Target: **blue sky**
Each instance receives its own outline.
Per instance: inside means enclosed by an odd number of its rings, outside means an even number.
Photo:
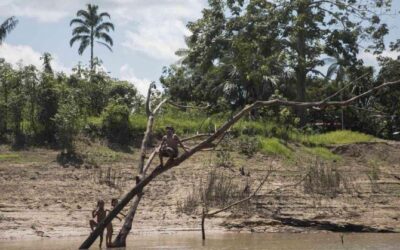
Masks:
[[[99,45],[95,47],[95,55],[102,59],[106,70],[110,72],[112,76],[128,80],[137,86],[140,91],[144,93],[150,81],[158,81],[162,71],[162,67],[176,62],[177,58],[173,53],[179,48],[184,47],[184,35],[190,35],[185,25],[189,20],[195,20],[200,17],[202,8],[206,7],[206,0],[94,0],[86,2],[100,5],[100,11],[106,11],[110,13],[117,29],[112,34],[114,42],[113,53],[109,52],[106,48]],[[69,45],[71,34],[69,22],[79,8],[84,8],[85,2],[81,0],[0,0],[0,21],[12,15],[16,16],[19,20],[18,26],[7,38],[5,42],[0,48],[0,56],[14,64],[22,60],[22,64],[32,64],[41,67],[40,56],[43,52],[50,52],[54,58],[54,68],[67,72],[80,61],[87,64],[89,57],[89,50],[79,57],[76,44],[72,49]],[[388,42],[400,38],[400,17],[395,15],[384,17],[391,30],[391,34],[387,38]],[[362,52],[360,56],[368,65],[377,65],[374,56]],[[393,13],[400,11],[400,0],[393,0]],[[389,56],[396,56],[396,53],[384,52]]]

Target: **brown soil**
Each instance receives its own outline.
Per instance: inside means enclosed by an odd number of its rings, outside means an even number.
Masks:
[[[304,183],[281,188],[299,182],[307,172],[308,167],[314,161],[301,156],[294,162],[288,163],[278,158],[258,154],[250,158],[233,152],[233,167],[218,169],[238,182],[245,183],[248,177],[241,175],[238,168],[244,167],[246,172],[250,171],[250,187],[253,191],[271,166],[274,171],[268,181],[250,205],[224,212],[206,221],[206,230],[230,230],[254,232],[301,232],[328,228],[319,228],[318,224],[339,225],[359,225],[371,228],[400,231],[400,144],[392,142],[377,142],[336,147],[331,150],[342,156],[342,160],[323,163],[335,167],[344,178],[340,193],[335,197],[304,192]],[[84,164],[80,168],[60,165],[56,162],[57,151],[45,149],[36,149],[14,152],[7,147],[0,146],[0,155],[15,155],[13,156],[0,158],[0,240],[46,237],[58,237],[87,235],[89,231],[88,221],[98,199],[104,199],[108,209],[111,198],[120,197],[133,186],[138,156],[138,148],[132,153],[103,153],[100,164]],[[201,207],[189,215],[178,211],[178,204],[183,202],[191,191],[197,188],[200,182],[205,180],[213,165],[215,155],[209,152],[203,152],[192,157],[189,161],[159,177],[147,187],[134,223],[133,232],[155,232],[189,230],[199,230]],[[100,151],[108,152],[101,146],[86,145],[95,152]],[[118,231],[122,223],[114,219],[114,231]],[[284,220],[300,221],[299,225],[288,223]],[[313,221],[309,226],[305,226],[304,222]],[[374,173],[378,178],[370,179]],[[107,179],[108,170],[111,177]]]

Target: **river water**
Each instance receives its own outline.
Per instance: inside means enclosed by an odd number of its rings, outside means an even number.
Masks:
[[[174,234],[161,234],[135,235],[131,236],[127,244],[127,250],[148,249],[179,249],[224,250],[239,249],[286,250],[400,250],[400,234],[357,234],[355,233],[343,235],[343,245],[341,234],[327,233],[293,234],[283,233],[258,234],[236,233],[220,233],[216,234],[208,233],[205,243],[202,242],[200,233],[178,233]],[[30,250],[34,249],[49,250],[64,250],[77,249],[84,238],[69,238],[67,239],[47,239],[31,241],[0,241],[0,250]],[[99,249],[97,240],[91,249]]]

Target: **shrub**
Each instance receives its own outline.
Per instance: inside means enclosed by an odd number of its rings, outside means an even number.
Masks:
[[[243,135],[239,137],[239,151],[245,155],[249,157],[253,156],[256,153],[260,146],[260,142],[259,141],[256,137],[252,137],[244,135]]]
[[[80,109],[76,102],[74,95],[71,92],[65,99],[60,102],[57,113],[54,118],[57,130],[56,133],[56,138],[64,154],[64,150],[69,155],[74,153],[74,140],[80,131],[82,127],[82,117]]]
[[[202,188],[200,192],[201,192],[202,201],[208,206],[213,207],[221,207],[229,204],[244,198],[248,195],[245,191],[250,189],[247,184],[243,186],[239,183],[235,182],[233,178],[219,171],[213,170],[208,175],[205,187]]]
[[[128,144],[131,138],[131,129],[129,119],[130,110],[125,104],[121,104],[114,102],[110,102],[103,112],[102,115],[102,126],[106,136],[109,142],[122,144],[124,145]]]
[[[221,142],[220,145],[220,150],[217,151],[216,155],[217,159],[216,160],[216,164],[217,166],[226,167],[232,167],[233,165],[232,159],[230,151],[232,151],[232,143],[233,145],[232,139],[233,139],[231,135],[227,134]]]
[[[341,184],[343,180],[342,176],[336,168],[329,166],[316,162],[315,164],[311,164],[308,168],[308,173],[306,178],[304,182],[304,193],[311,193],[318,194],[334,198],[340,193],[341,189]],[[342,184],[345,185],[345,183]]]

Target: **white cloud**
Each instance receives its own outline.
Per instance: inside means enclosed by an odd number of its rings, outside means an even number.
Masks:
[[[15,66],[20,63],[23,65],[33,65],[40,69],[43,67],[40,58],[42,55],[42,53],[35,51],[32,47],[25,45],[14,45],[3,43],[0,47],[0,58],[4,58],[8,62]],[[51,55],[53,56],[52,67],[57,71],[62,71],[66,73],[70,73],[69,69],[61,64],[58,59],[56,55]]]
[[[122,80],[124,80],[128,81],[134,85],[142,95],[146,95],[147,92],[151,81],[145,78],[138,78],[131,67],[129,65],[125,64],[120,69],[120,76]]]
[[[6,0],[0,4],[0,16],[4,17],[8,17],[14,15],[18,17],[24,17],[33,18],[41,22],[55,22],[69,15],[69,11],[79,2],[77,0],[67,1],[36,0]]]
[[[149,23],[141,26],[136,31],[127,31],[126,34],[127,40],[122,45],[134,51],[138,51],[146,54],[152,57],[169,60],[173,61],[177,59],[175,51],[180,48],[185,47],[183,35],[188,35],[188,32],[183,22],[178,20],[167,20],[158,25]]]
[[[174,0],[159,2],[161,1],[145,1],[136,8],[130,9],[126,9],[127,13],[125,15],[131,22],[135,23],[136,28],[125,31],[126,39],[122,45],[133,51],[139,51],[154,58],[159,59],[168,60],[172,62],[177,59],[175,52],[177,49],[185,47],[184,36],[188,36],[190,33],[186,26],[187,20],[194,20],[199,17],[204,4],[204,0]],[[119,2],[128,0],[113,0]]]
[[[363,53],[360,53],[359,58],[363,60],[365,65],[377,67],[379,66],[377,59],[377,56],[372,53],[365,52],[361,52]],[[389,57],[393,59],[396,59],[400,54],[399,52],[395,52],[387,50],[381,54],[381,56],[385,57]]]

